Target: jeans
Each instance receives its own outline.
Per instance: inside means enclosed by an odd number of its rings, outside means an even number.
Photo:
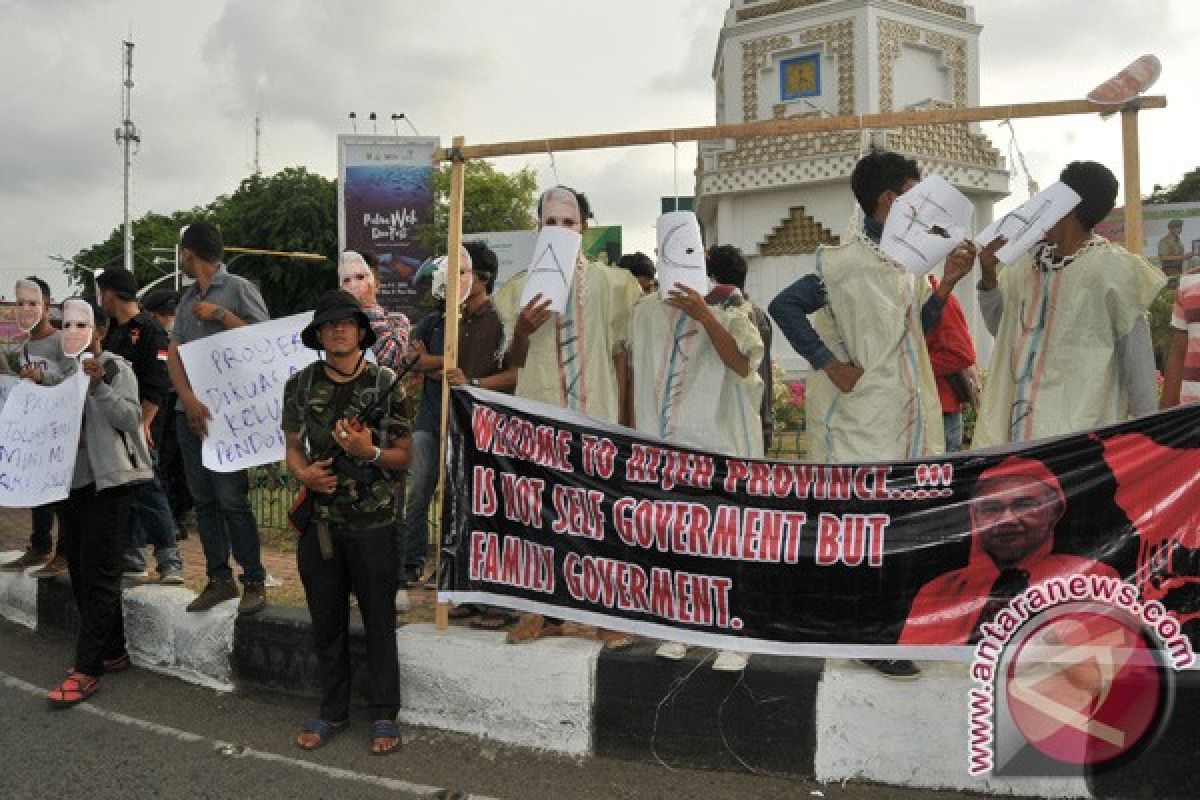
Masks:
[[[351,680],[349,619],[349,595],[353,592],[358,604],[366,636],[367,662],[367,702],[371,720],[394,720],[400,707],[400,694],[395,614],[397,576],[394,526],[390,525],[359,530],[330,526],[334,554],[328,561],[322,557],[316,533],[311,526],[297,542],[297,563],[312,623],[311,635],[318,662],[321,688],[321,718],[333,722],[345,720],[349,715]]]
[[[215,472],[202,466],[202,441],[189,429],[183,412],[177,412],[176,429],[183,464],[195,503],[199,533],[205,556],[207,574],[210,581],[232,581],[233,574],[228,562],[230,555],[242,566],[242,582],[262,584],[265,579],[265,570],[262,564],[258,528],[248,498],[248,478],[245,470],[228,473]]]
[[[96,492],[94,483],[72,491],[60,505],[59,514],[60,531],[59,546],[68,564],[71,587],[80,616],[75,665],[76,670],[86,675],[98,677],[103,674],[103,661],[123,655],[126,648],[123,624],[121,582],[121,556],[126,536],[131,487],[121,486]]]
[[[963,416],[961,412],[953,413],[948,413],[944,412],[943,417],[946,451],[947,453],[957,452],[962,449],[964,431],[963,424]]]
[[[403,537],[405,542],[404,563],[405,568],[415,567],[419,570],[424,564],[428,548],[429,532],[429,508],[437,485],[439,444],[437,435],[433,432],[414,431],[411,438],[411,458],[407,478],[407,494],[404,506]]]
[[[54,543],[52,530],[54,522],[56,503],[31,508],[32,524],[32,530],[30,540],[30,548],[39,553],[47,554],[54,550]]]
[[[182,569],[182,562],[177,545],[177,531],[159,473],[157,454],[152,451],[151,457],[155,467],[153,479],[134,488],[131,500],[129,524],[129,546],[125,555],[125,565],[140,570],[145,568],[144,548],[150,543],[154,546],[157,566],[160,574],[167,569]]]

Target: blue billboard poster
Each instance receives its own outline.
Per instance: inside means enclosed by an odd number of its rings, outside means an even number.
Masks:
[[[374,252],[380,263],[379,303],[386,308],[403,312],[412,318],[416,317],[418,295],[413,279],[421,263],[430,255],[416,240],[418,227],[432,222],[434,198],[433,177],[433,155],[440,141],[433,137],[414,137],[342,135],[338,137],[339,165],[339,242],[340,248]]]

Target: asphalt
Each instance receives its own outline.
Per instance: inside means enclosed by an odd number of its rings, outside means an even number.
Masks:
[[[768,775],[696,771],[604,758],[567,758],[428,729],[406,728],[404,750],[385,758],[369,755],[367,722],[359,709],[349,729],[320,751],[304,754],[291,741],[301,722],[313,713],[310,702],[267,692],[222,694],[137,668],[104,678],[101,691],[76,710],[49,711],[44,698],[72,659],[68,640],[40,635],[0,619],[0,797],[105,800],[139,798],[500,798],[510,800],[670,798],[676,800],[723,798],[787,799],[821,797],[833,800],[908,800],[921,797],[958,798],[970,795],[847,784],[831,786]]]

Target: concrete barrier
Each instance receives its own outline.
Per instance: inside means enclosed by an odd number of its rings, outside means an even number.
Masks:
[[[13,622],[35,630],[38,622],[38,610],[36,581],[28,576],[27,572],[0,572],[0,615]],[[0,563],[6,563],[22,556],[21,551],[0,552]]]
[[[144,586],[125,590],[123,603],[125,627],[128,650],[135,664],[219,690],[229,691],[233,689],[230,655],[233,648],[237,600],[226,601],[206,612],[188,613],[186,607],[196,596],[191,590],[177,587]]]

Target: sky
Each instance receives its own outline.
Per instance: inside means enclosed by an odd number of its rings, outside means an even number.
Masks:
[[[381,133],[392,132],[392,113],[404,113],[423,135],[464,136],[469,143],[710,124],[715,121],[711,64],[728,0],[440,0],[436,3],[407,0],[209,0],[0,0],[0,92],[6,117],[0,132],[0,285],[33,271],[45,276],[61,298],[66,283],[53,255],[68,256],[104,238],[120,223],[122,206],[121,154],[112,134],[120,120],[121,40],[135,40],[132,113],[142,138],[134,163],[132,216],[191,207],[233,190],[253,170],[255,114],[262,118],[260,161],[264,173],[299,164],[331,178],[337,176],[336,134],[351,132],[350,111],[358,113],[358,132],[373,132],[366,114],[376,111]],[[974,6],[981,37],[981,102],[985,104],[1077,98],[1143,52],[1157,53],[1165,67],[1153,92],[1168,95],[1168,109],[1141,113],[1142,190],[1176,181],[1200,162],[1194,142],[1200,126],[1194,55],[1200,24],[1194,0],[978,0]],[[658,146],[497,159],[499,169],[534,168],[543,186],[557,180],[588,192],[600,224],[622,224],[627,250],[653,248],[659,196],[693,193],[694,145]],[[1090,157],[1121,171],[1119,119],[1071,118],[1015,122],[1018,140],[1036,180],[1046,187],[1068,160]],[[982,129],[1006,152],[1009,134],[990,122]],[[1014,180],[1012,204],[1025,198],[1023,181]]]

